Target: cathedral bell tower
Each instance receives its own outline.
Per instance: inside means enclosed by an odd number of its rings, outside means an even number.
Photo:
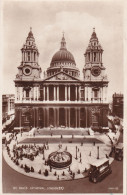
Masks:
[[[23,46],[21,50],[22,54],[22,59],[21,64],[18,68],[19,72],[16,76],[16,78],[23,80],[34,79],[39,79],[40,77],[41,72],[41,68],[38,64],[38,59],[39,55],[38,48],[36,46],[34,37],[32,32],[32,28],[30,28],[30,32],[28,34],[28,38],[27,36],[26,42]]]
[[[40,84],[39,83],[41,79],[41,68],[38,63],[38,59],[39,55],[38,48],[37,48],[35,43],[35,39],[32,32],[32,30],[30,27],[30,33],[29,31],[28,35],[26,39],[26,43],[23,46],[21,50],[22,54],[22,60],[20,66],[18,66],[18,74],[16,75],[15,84],[15,90],[16,88],[15,95],[15,100],[17,103],[21,101],[29,101],[33,100],[34,101],[39,99],[40,88]]]
[[[83,70],[83,74],[85,83],[85,85],[87,89],[86,101],[97,102],[106,102],[107,100],[107,91],[108,83],[107,76],[105,73],[105,68],[103,65],[102,59],[103,49],[98,40],[98,38],[95,31],[95,28],[93,28],[93,32],[90,39],[88,46],[84,55],[85,57],[85,65]]]

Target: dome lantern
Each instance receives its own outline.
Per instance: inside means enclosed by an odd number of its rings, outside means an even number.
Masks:
[[[66,42],[64,36],[64,32],[63,35],[61,42],[61,46],[60,50],[67,50],[66,47]]]

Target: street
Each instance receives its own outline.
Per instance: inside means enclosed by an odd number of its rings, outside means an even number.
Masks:
[[[3,193],[122,193],[123,189],[123,162],[121,162],[114,160],[114,161],[111,166],[112,168],[112,174],[107,176],[105,179],[100,182],[96,184],[89,182],[88,178],[81,179],[68,181],[49,181],[37,179],[25,176],[15,171],[7,165],[4,159],[2,159],[3,171],[2,170],[3,182]]]

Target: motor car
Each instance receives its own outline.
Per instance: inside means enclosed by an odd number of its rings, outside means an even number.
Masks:
[[[107,158],[103,158],[101,159],[97,159],[93,162],[90,163],[90,168],[88,173],[89,179],[91,182],[95,183],[99,182],[107,176],[112,173],[111,167],[109,163],[109,159]]]
[[[123,159],[123,143],[118,143],[115,147],[115,159],[119,161],[122,161]]]

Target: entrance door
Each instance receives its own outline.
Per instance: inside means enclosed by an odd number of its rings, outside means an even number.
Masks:
[[[94,127],[98,127],[99,125],[99,114],[96,112],[92,114],[92,126]]]
[[[60,108],[59,111],[59,125],[61,126],[65,126],[65,109],[64,108]]]

